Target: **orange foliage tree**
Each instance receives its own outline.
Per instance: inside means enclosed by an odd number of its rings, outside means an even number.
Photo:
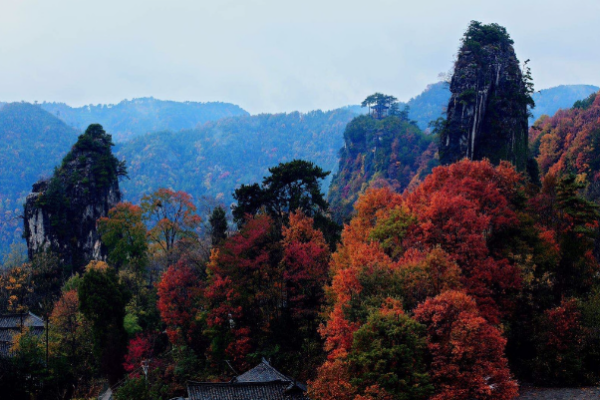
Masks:
[[[403,298],[405,308],[410,309],[420,302],[445,290],[463,288],[476,299],[483,316],[495,324],[512,310],[514,297],[519,292],[521,281],[519,269],[505,257],[503,235],[519,226],[520,220],[514,208],[521,195],[520,175],[507,163],[494,168],[488,161],[473,162],[465,160],[450,166],[436,168],[414,192],[403,195],[394,193],[388,188],[368,190],[355,205],[357,214],[342,232],[342,241],[332,259],[333,280],[327,291],[330,305],[328,320],[322,330],[330,358],[336,358],[338,353],[343,356],[352,342],[352,333],[366,321],[366,306],[376,306],[387,297]]]
[[[144,219],[149,225],[148,237],[150,242],[162,250],[165,254],[170,255],[179,241],[183,239],[197,237],[195,230],[199,226],[201,219],[196,213],[196,207],[192,201],[192,197],[188,194],[184,192],[161,188],[155,192],[142,198],[141,205],[143,212]]]
[[[326,311],[327,321],[320,329],[329,358],[319,371],[320,376],[312,383],[321,398],[327,398],[328,376],[334,367],[338,370],[350,368],[350,357],[357,334],[377,310],[384,309],[388,299],[400,300],[408,313],[443,293],[459,290],[467,300],[460,303],[467,311],[452,329],[470,350],[484,354],[493,354],[497,359],[489,370],[479,366],[481,382],[473,385],[474,391],[485,398],[507,398],[516,392],[516,384],[512,381],[504,353],[506,342],[500,330],[493,326],[511,317],[518,305],[521,294],[523,264],[537,262],[544,246],[534,249],[526,240],[542,241],[543,232],[537,229],[522,209],[526,203],[525,188],[521,177],[509,163],[503,163],[495,167],[488,162],[464,160],[452,165],[438,168],[410,193],[396,194],[388,188],[370,189],[355,203],[356,214],[342,232],[342,240],[332,258],[331,266],[332,280],[326,289],[328,304]],[[330,386],[344,388],[348,396],[381,396],[385,387],[372,388],[377,395],[367,393],[365,387],[346,390],[348,382]],[[466,375],[458,375],[454,383],[445,372],[432,365],[431,372],[448,378],[443,385],[456,388],[466,387]],[[467,356],[457,356],[455,360],[448,359],[448,368],[458,371],[468,366]],[[486,388],[483,382],[489,372],[497,383]],[[440,378],[434,384],[437,390],[440,383]]]
[[[2,272],[0,276],[0,292],[2,296],[2,300],[8,312],[15,313],[22,313],[28,311],[32,299],[34,288],[32,265],[29,263],[24,263],[21,265],[14,266],[8,270]]]

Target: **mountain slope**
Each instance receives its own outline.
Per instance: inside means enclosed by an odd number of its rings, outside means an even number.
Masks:
[[[22,225],[22,221],[19,217],[23,211],[22,204],[31,189],[31,185],[41,177],[52,173],[54,167],[69,150],[77,138],[78,132],[57,118],[37,106],[26,103],[10,103],[0,108],[0,253],[6,250],[11,242],[20,238]]]
[[[600,149],[600,91],[597,95],[592,94],[586,102],[579,103],[577,107],[561,110],[551,117],[544,117],[538,120],[529,132],[531,153],[537,160],[541,176],[549,174],[574,174],[587,183],[586,192],[589,198],[597,201],[600,200],[600,160],[598,156]]]
[[[111,133],[115,141],[123,141],[146,133],[166,130],[173,131],[195,128],[197,125],[227,117],[249,115],[246,111],[234,104],[216,102],[208,103],[164,101],[151,98],[139,98],[141,99],[125,100],[115,105],[90,105],[82,107],[74,108],[62,103],[43,103],[41,107],[60,118],[69,125],[83,131],[89,124],[96,123],[102,124],[106,131]]]
[[[232,202],[232,193],[238,185],[259,182],[267,173],[269,167],[298,158],[311,161],[326,170],[331,171],[337,167],[339,148],[343,145],[342,132],[354,114],[346,109],[327,112],[317,111],[306,113],[266,114],[228,118],[215,122],[210,122],[198,128],[175,133],[165,132],[143,135],[128,142],[117,145],[116,154],[126,160],[130,179],[122,182],[121,187],[127,200],[138,201],[142,195],[161,187],[168,187],[189,192],[197,199],[203,196],[215,197],[228,204]],[[329,179],[324,184],[329,185]]]
[[[559,86],[542,90],[536,93],[532,96],[536,104],[535,108],[532,112],[533,116],[529,121],[531,125],[543,115],[553,116],[559,109],[570,109],[576,101],[587,98],[590,94],[598,92],[600,88],[592,85],[561,85]]]
[[[424,130],[428,128],[430,122],[433,121],[442,116],[445,111],[450,96],[449,85],[447,82],[438,82],[433,84],[428,85],[422,93],[408,101],[407,104],[410,108],[409,117],[412,120],[416,121],[420,129]]]

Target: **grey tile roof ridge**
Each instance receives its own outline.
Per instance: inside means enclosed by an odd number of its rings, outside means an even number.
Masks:
[[[268,386],[277,383],[286,384],[290,385],[290,382],[286,380],[271,380],[273,381],[255,382],[205,382],[191,381],[187,381],[187,386],[224,386],[228,387],[233,386]]]
[[[263,357],[261,363],[249,370],[239,375],[232,380],[232,382],[252,382],[261,381],[263,380],[256,380],[262,377],[260,376],[264,374],[271,374],[275,376],[275,377],[284,381],[292,382],[296,381],[295,380],[283,374],[276,369]],[[261,368],[266,368],[265,370],[261,370]],[[254,373],[257,376],[253,376]],[[271,381],[274,379],[270,379]]]
[[[30,312],[25,313],[14,313],[0,314],[0,328],[19,328],[22,321],[24,326],[31,327],[45,327],[45,323],[43,319],[36,315]],[[17,324],[17,319],[19,320]]]
[[[36,316],[38,315],[31,313],[33,312],[28,312],[28,313],[33,319],[37,320],[43,324],[45,324],[45,322],[42,317]]]

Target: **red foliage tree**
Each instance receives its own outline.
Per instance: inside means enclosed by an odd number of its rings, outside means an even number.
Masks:
[[[142,366],[142,361],[149,359],[152,354],[152,343],[150,338],[147,335],[139,334],[130,341],[128,345],[128,351],[125,357],[125,361],[123,365],[126,372],[129,373],[136,372],[130,377],[138,377],[141,371],[138,369]]]
[[[322,232],[314,227],[314,220],[300,211],[289,214],[289,226],[283,226],[280,235],[269,216],[263,215],[248,218],[241,231],[226,240],[213,252],[208,266],[209,284],[206,293],[209,311],[207,319],[210,335],[220,340],[214,340],[211,352],[216,359],[226,357],[235,361],[241,369],[248,365],[247,355],[252,351],[256,353],[279,352],[295,358],[306,344],[318,342],[318,313],[324,300],[323,287],[328,278],[329,248]],[[307,371],[312,356],[305,354],[301,373]],[[295,338],[290,338],[290,332],[295,332]]]
[[[499,330],[480,316],[476,302],[463,292],[447,291],[432,299],[427,300],[415,309],[415,319],[427,327],[428,345],[432,358],[430,373],[436,392],[431,400],[460,399],[468,400],[473,398],[482,399],[506,400],[513,399],[518,393],[518,386],[511,376],[504,353],[506,341]]]
[[[314,228],[313,218],[306,217],[302,212],[298,211],[289,215],[289,227],[283,227],[283,238],[282,242],[283,252],[283,278],[286,283],[287,296],[292,317],[300,321],[306,321],[315,320],[324,299],[323,288],[327,281],[328,277],[330,254],[329,248],[321,231]]]
[[[197,317],[200,310],[203,293],[203,283],[189,266],[186,265],[184,261],[181,261],[170,267],[163,274],[161,279],[157,286],[159,299],[157,305],[161,318],[167,327],[166,331],[169,338],[173,344],[189,344],[193,342],[199,327]]]
[[[243,369],[249,366],[245,360],[246,356],[254,347],[257,340],[270,332],[280,316],[283,290],[282,274],[277,261],[272,259],[270,250],[277,245],[271,238],[272,228],[271,219],[266,216],[257,216],[248,219],[242,230],[224,242],[222,246],[213,251],[207,269],[209,276],[209,284],[206,290],[206,296],[209,310],[207,320],[208,327],[212,330],[213,336],[222,338],[217,343],[213,343],[211,350],[213,357],[233,359],[239,368]]]
[[[582,316],[576,299],[563,299],[559,306],[545,311],[539,322],[536,338],[537,356],[534,362],[534,377],[537,381],[549,386],[560,385],[566,385],[570,386],[593,383],[586,374],[584,370],[586,340],[589,333],[582,323]]]
[[[405,204],[418,220],[410,237],[410,247],[423,248],[439,246],[454,259],[462,271],[462,280],[465,290],[475,298],[484,316],[493,323],[498,323],[500,318],[507,315],[514,306],[513,297],[520,287],[521,281],[518,269],[505,258],[501,241],[494,239],[519,225],[519,219],[514,207],[522,190],[521,177],[510,164],[505,162],[496,167],[492,166],[488,161],[462,161],[446,167],[435,168],[419,187],[405,197]]]

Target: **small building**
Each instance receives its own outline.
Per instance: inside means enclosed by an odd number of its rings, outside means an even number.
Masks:
[[[188,394],[188,400],[308,400],[306,393],[307,389],[306,385],[302,384],[291,378],[281,373],[271,366],[264,358],[261,363],[252,369],[225,383],[192,382],[188,382],[187,388]]]
[[[10,350],[13,345],[13,339],[15,335],[22,332],[25,328],[29,328],[30,332],[34,335],[41,336],[44,332],[45,325],[43,319],[30,312],[26,313],[4,314],[0,315],[0,357],[9,357],[12,355]]]

